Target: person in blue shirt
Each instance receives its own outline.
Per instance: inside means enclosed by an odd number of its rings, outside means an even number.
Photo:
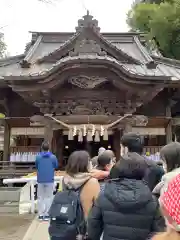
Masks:
[[[54,181],[54,175],[55,171],[58,167],[58,162],[56,156],[49,151],[49,145],[47,142],[43,142],[42,146],[41,147],[41,151],[36,157],[35,165],[37,170],[37,179],[38,187],[37,191],[38,203],[38,208],[39,220],[45,220],[45,221],[49,219],[48,214],[49,209],[51,205],[53,199]]]

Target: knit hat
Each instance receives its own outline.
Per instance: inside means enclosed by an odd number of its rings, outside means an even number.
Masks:
[[[172,228],[178,232],[180,232],[180,174],[178,174],[168,185],[167,191],[165,191],[163,195],[159,199],[162,211],[164,215],[167,225]]]

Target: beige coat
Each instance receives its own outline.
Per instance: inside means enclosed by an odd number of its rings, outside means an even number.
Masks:
[[[80,173],[75,175],[73,177],[68,175],[64,177],[64,182],[67,188],[70,189],[76,189],[80,188],[83,184],[85,184],[82,189],[80,194],[81,202],[84,212],[86,219],[92,207],[94,202],[97,198],[100,192],[100,186],[97,179],[91,177],[90,173]],[[59,191],[62,191],[62,186],[63,185],[59,186]]]

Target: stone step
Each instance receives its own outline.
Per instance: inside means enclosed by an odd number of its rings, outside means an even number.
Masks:
[[[20,200],[21,188],[15,187],[0,187],[0,202],[19,202]]]
[[[0,202],[0,215],[3,214],[19,214],[19,202]]]

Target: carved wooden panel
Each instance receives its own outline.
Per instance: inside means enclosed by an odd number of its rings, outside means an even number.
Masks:
[[[68,81],[70,83],[73,85],[74,85],[80,88],[87,89],[92,89],[99,85],[108,81],[108,79],[103,77],[93,76],[80,75],[78,76],[74,76],[69,78]]]
[[[39,107],[41,112],[44,113],[54,113],[58,115],[120,115],[124,114],[128,112],[134,112],[136,107],[136,103],[132,103],[128,105],[124,102],[119,101],[115,99],[108,99],[110,100],[105,99],[105,100],[101,99],[97,101],[98,100],[86,99],[81,99],[75,100],[77,99],[73,99],[71,100],[62,100],[59,102],[47,102],[49,101],[41,102],[36,102],[35,105]]]
[[[102,51],[100,45],[96,43],[96,41],[88,39],[83,39],[81,40],[76,42],[75,47],[74,45],[74,50],[70,52],[70,56],[75,56],[88,54],[95,55],[104,56],[108,54],[104,51]]]
[[[80,86],[75,86],[75,81],[74,84],[67,83],[63,86],[62,86],[58,89],[54,90],[51,94],[53,99],[55,102],[59,102],[66,99],[68,100],[71,99],[82,98],[92,100],[90,99],[99,100],[100,98],[105,99],[111,99],[115,98],[122,101],[126,98],[126,91],[121,91],[113,86],[111,83],[105,81],[107,80],[103,78],[105,83],[101,84],[96,81],[90,77],[90,79],[86,79],[88,81],[84,81],[85,79],[79,79],[81,80],[77,82],[76,81],[77,85],[81,85],[81,89]],[[91,89],[90,87],[86,87],[90,85],[89,80],[91,82],[92,80],[91,86],[97,84],[95,88]],[[101,80],[98,77],[99,81]],[[83,87],[85,86],[86,88]]]
[[[116,88],[108,81],[104,83],[105,79],[99,79],[85,78],[82,74],[82,79],[74,77],[70,79],[71,83],[66,83],[63,87],[54,90],[48,95],[48,99],[44,94],[44,99],[39,99],[33,104],[38,107],[42,113],[54,113],[60,115],[120,115],[126,113],[134,112],[136,108],[140,104],[140,100],[137,95],[131,94],[124,89],[120,90]],[[98,84],[99,85],[92,89],[93,83],[94,85]],[[100,85],[101,81],[102,80],[104,84]]]

